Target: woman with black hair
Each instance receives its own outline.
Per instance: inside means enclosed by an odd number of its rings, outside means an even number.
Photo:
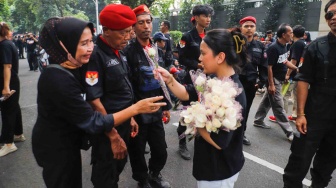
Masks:
[[[88,149],[84,137],[85,133],[95,134],[105,132],[111,141],[111,133],[112,128],[119,125],[123,122],[140,113],[150,113],[155,112],[166,103],[153,103],[164,97],[155,97],[142,100],[127,108],[116,113],[104,115],[99,112],[93,110],[89,104],[85,101],[85,90],[81,83],[81,74],[80,67],[84,64],[88,63],[93,50],[94,45],[92,40],[93,30],[93,24],[79,19],[68,17],[62,18],[52,18],[47,21],[42,29],[40,37],[40,44],[49,55],[49,59],[50,65],[42,72],[38,82],[38,97],[37,101],[38,109],[38,117],[33,129],[32,140],[32,147],[34,155],[39,166],[43,167],[43,178],[47,187],[54,187],[63,188],[65,187],[78,188],[82,187],[81,155],[80,148]]]
[[[19,64],[17,48],[11,40],[12,34],[7,23],[1,21],[0,26],[0,87],[2,90],[2,96],[4,100],[0,102],[2,123],[2,128],[1,132],[0,143],[4,143],[0,150],[0,157],[4,156],[8,154],[17,150],[17,148],[14,143],[20,141],[25,141],[25,138],[23,134],[22,117],[21,111],[19,103],[20,91],[20,81],[18,75],[18,62]]]
[[[223,187],[228,188],[233,188],[234,184],[238,178],[239,172],[242,168],[245,160],[243,154],[242,149],[245,121],[242,121],[242,126],[233,131],[228,131],[221,130],[217,133],[210,133],[204,128],[197,128],[198,135],[195,139],[195,147],[193,163],[193,175],[196,179],[198,188],[219,188]],[[231,78],[237,84],[239,88],[243,89],[237,73],[239,63],[243,60],[246,61],[247,59],[245,47],[245,39],[242,34],[234,30],[216,29],[208,32],[201,42],[200,49],[201,54],[199,58],[205,74],[214,74],[218,79]],[[182,101],[197,101],[198,97],[194,86],[191,84],[184,86],[178,83],[169,72],[159,67],[158,71],[162,76],[171,91]],[[244,91],[237,96],[235,100],[239,102],[243,109],[241,115],[245,118],[246,99]]]

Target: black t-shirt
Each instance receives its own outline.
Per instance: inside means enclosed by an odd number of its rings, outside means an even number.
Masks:
[[[287,71],[287,67],[284,63],[287,59],[289,55],[289,51],[287,51],[286,45],[283,45],[277,41],[276,41],[269,46],[267,50],[267,57],[268,65],[272,65],[272,67],[273,77],[281,81],[283,81],[285,80],[285,76]]]
[[[303,55],[304,49],[306,45],[304,40],[302,39],[300,39],[293,43],[290,49],[290,60],[293,59],[297,61],[296,66],[298,66],[301,58]],[[296,70],[293,70],[290,76],[290,78],[294,78],[296,74]]]
[[[1,80],[3,77],[3,65],[6,64],[10,64],[12,65],[11,72],[12,73],[11,76],[18,75],[18,62],[19,62],[18,58],[18,54],[17,49],[13,42],[8,40],[4,40],[0,42],[0,70]]]
[[[29,39],[29,37],[26,41],[27,45],[27,52],[28,52],[32,53],[36,47],[37,43],[37,41],[36,43],[33,39]]]

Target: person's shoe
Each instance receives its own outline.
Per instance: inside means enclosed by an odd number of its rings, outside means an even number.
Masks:
[[[14,142],[22,142],[26,140],[25,136],[22,134],[20,135],[14,135]]]
[[[4,156],[8,154],[17,150],[17,148],[13,142],[9,147],[6,143],[3,147],[2,145],[2,148],[0,150],[0,157]]]
[[[273,122],[276,122],[276,117],[274,116],[269,116],[269,120]]]
[[[138,182],[138,187],[141,188],[152,188],[152,187],[149,182],[147,178],[146,180],[142,182]]]
[[[287,137],[290,142],[292,142],[294,138],[294,134],[292,133],[290,133],[290,135],[289,133]]]
[[[296,117],[290,116],[288,116],[289,121],[291,121],[295,122],[296,121]]]
[[[159,173],[150,172],[149,175],[149,181],[152,187],[165,188],[169,188],[171,187],[169,183],[168,182],[163,180],[162,175]]]
[[[190,160],[191,158],[190,152],[189,152],[187,147],[186,144],[186,143],[182,144],[179,144],[179,152],[182,158],[186,160]]]
[[[244,134],[243,140],[243,144],[249,146],[251,145],[251,142],[247,139],[245,135]]]
[[[270,129],[272,127],[264,123],[260,124],[253,123],[255,124],[252,124],[256,127],[267,129]]]

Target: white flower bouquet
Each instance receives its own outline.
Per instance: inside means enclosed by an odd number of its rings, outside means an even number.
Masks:
[[[183,136],[196,134],[196,128],[203,128],[205,127],[208,132],[213,132],[217,133],[221,130],[228,131],[234,130],[241,126],[242,116],[242,108],[239,102],[234,99],[243,91],[238,86],[232,79],[228,78],[221,79],[208,77],[200,70],[195,71],[189,71],[195,88],[198,94],[199,101],[190,103],[192,104],[180,113],[180,121],[181,125],[188,126]]]

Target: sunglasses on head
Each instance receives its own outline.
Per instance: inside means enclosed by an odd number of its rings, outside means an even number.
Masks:
[[[325,15],[325,19],[328,20],[329,20],[335,15],[336,11],[328,11]]]

